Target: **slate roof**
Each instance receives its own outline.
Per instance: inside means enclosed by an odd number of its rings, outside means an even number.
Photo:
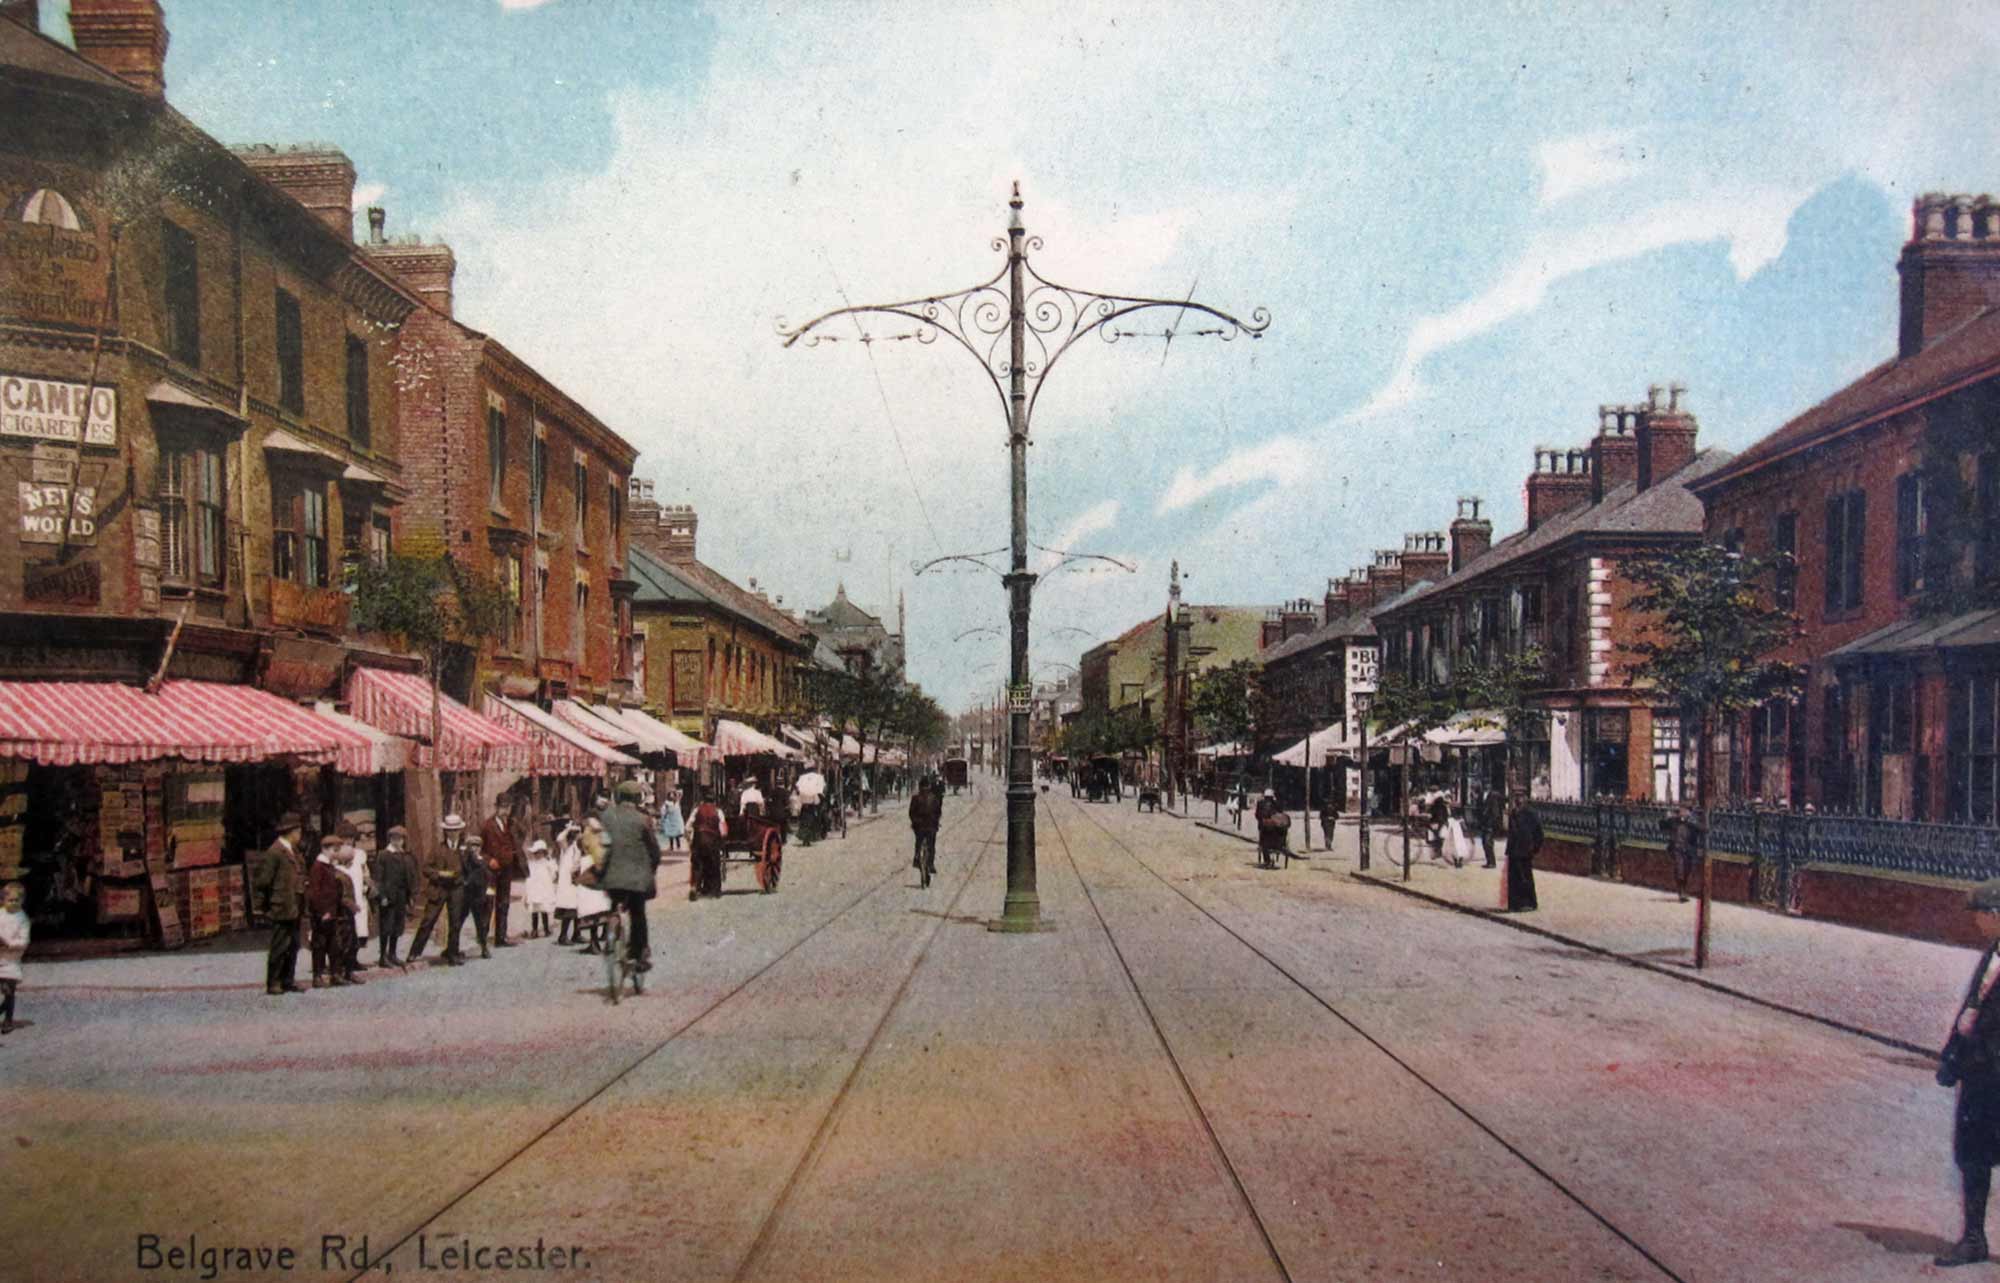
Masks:
[[[1310,631],[1281,640],[1261,652],[1259,658],[1265,665],[1313,649],[1329,642],[1350,637],[1374,637],[1375,630],[1367,611],[1351,610]]]
[[[803,644],[810,631],[781,609],[698,561],[667,562],[635,544],[628,548],[627,574],[639,585],[634,594],[634,606],[646,604],[707,605],[738,617],[795,644]]]
[[[1439,581],[1422,583],[1374,611],[1375,616],[1465,585],[1573,537],[1699,533],[1704,525],[1704,506],[1689,487],[1727,464],[1733,457],[1729,452],[1712,448],[1700,451],[1689,462],[1640,493],[1632,481],[1616,487],[1601,502],[1560,514],[1532,530],[1521,530],[1493,544],[1485,553]]]
[[[2000,307],[1988,306],[1934,340],[1914,355],[1884,362],[1747,448],[1725,467],[1714,470],[1696,484],[1697,491],[1709,490],[1821,441],[1914,408],[1969,384],[2000,376]]]

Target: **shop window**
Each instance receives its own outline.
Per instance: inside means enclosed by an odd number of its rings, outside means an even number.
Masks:
[[[1924,565],[1927,524],[1923,479],[1920,473],[1910,472],[1897,479],[1896,574],[1898,596],[1907,597],[1924,589]]]
[[[304,379],[304,342],[302,317],[298,297],[279,287],[275,292],[275,345],[278,373],[278,401],[282,408],[303,416],[305,406]]]
[[[190,233],[173,223],[162,221],[163,272],[165,295],[165,349],[172,358],[186,365],[199,368],[201,362],[199,291],[199,259],[196,241]]]
[[[1796,607],[1797,563],[1797,514],[1792,512],[1779,513],[1774,520],[1773,547],[1776,560],[1774,591],[1776,605],[1779,609],[1790,610]]]
[[[1860,608],[1863,597],[1862,569],[1866,527],[1866,492],[1854,490],[1834,495],[1827,500],[1825,509],[1824,602],[1829,614]]]
[[[503,511],[507,442],[507,430],[504,406],[489,402],[486,415],[488,460],[489,505],[492,509]]]
[[[346,341],[345,381],[348,434],[353,446],[367,450],[371,445],[371,430],[369,394],[368,346],[365,340],[350,335]]]
[[[159,456],[157,477],[162,533],[162,578],[175,583],[222,588],[226,577],[226,491],[223,454],[214,448],[163,447]]]

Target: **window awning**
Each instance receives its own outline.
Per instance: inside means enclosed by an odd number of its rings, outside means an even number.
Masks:
[[[243,419],[234,408],[202,397],[170,381],[162,380],[154,383],[149,389],[145,398],[150,404],[175,407],[180,409],[215,415],[241,426]]]
[[[482,713],[534,742],[530,773],[539,776],[602,776],[608,767],[637,765],[637,760],[595,740],[531,703],[488,693],[483,700]]]
[[[1275,763],[1302,768],[1308,764],[1325,765],[1330,758],[1345,755],[1348,749],[1344,724],[1337,723],[1313,733],[1272,757]]]
[[[742,723],[728,719],[717,719],[712,746],[723,756],[751,756],[767,754],[784,758],[797,758],[800,754],[796,750],[776,739]]]
[[[646,752],[663,751],[674,753],[683,767],[698,766],[713,755],[710,746],[670,725],[659,720],[639,709],[614,709],[607,706],[592,706],[592,711],[640,734],[641,749]],[[659,749],[649,747],[649,743],[658,743]]]
[[[177,680],[165,682],[157,694],[117,683],[0,681],[0,756],[21,757],[50,766],[107,765],[171,758],[210,763],[245,764],[285,758],[308,764],[332,765],[347,774],[372,774],[373,744],[365,735],[267,692],[244,685]]]
[[[330,701],[316,701],[313,706],[314,714],[367,739],[371,746],[365,770],[352,770],[342,765],[341,772],[352,775],[399,774],[407,768],[409,756],[409,741],[377,729],[355,718],[336,710]]]
[[[413,764],[424,769],[432,766],[449,771],[505,770],[525,773],[531,767],[532,743],[524,736],[479,715],[447,695],[439,694],[440,720],[439,744],[430,745],[432,694],[429,682],[420,675],[359,667],[349,683],[349,705],[353,715],[376,728],[417,741],[412,757]]]
[[[638,738],[627,728],[609,722],[591,712],[579,702],[573,699],[554,700],[551,707],[553,714],[575,729],[598,742],[621,748],[638,748]]]

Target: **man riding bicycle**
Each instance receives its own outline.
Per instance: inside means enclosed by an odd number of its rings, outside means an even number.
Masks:
[[[638,807],[643,792],[637,781],[620,782],[615,793],[619,803],[603,816],[604,851],[598,885],[612,900],[614,912],[622,908],[629,914],[628,955],[638,971],[651,969],[649,939],[645,903],[656,895],[656,873],[662,857],[655,829]]]

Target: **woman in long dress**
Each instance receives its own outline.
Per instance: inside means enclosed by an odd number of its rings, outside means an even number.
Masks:
[[[556,917],[560,924],[560,931],[556,941],[557,945],[568,945],[576,942],[577,888],[575,880],[581,859],[580,837],[581,828],[571,821],[562,830],[557,839],[558,854],[556,864],[554,901]]]

